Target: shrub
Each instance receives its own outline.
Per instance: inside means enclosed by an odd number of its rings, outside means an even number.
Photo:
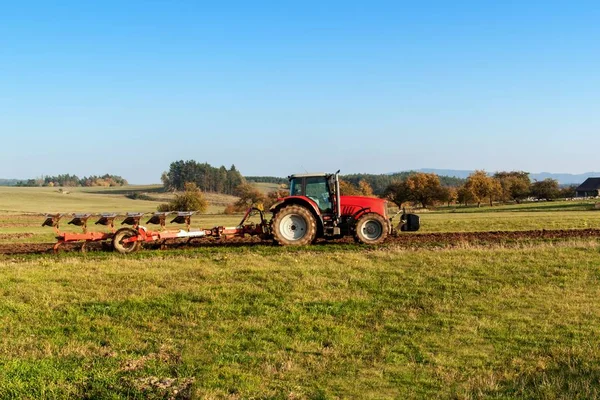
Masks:
[[[152,201],[153,199],[152,197],[145,193],[135,192],[131,192],[127,194],[126,193],[125,197],[132,200],[139,200]]]
[[[246,183],[241,183],[243,184],[238,185],[235,191],[235,195],[239,197],[239,200],[234,204],[240,209],[246,209],[250,207],[259,205],[264,203],[266,199],[263,193],[258,190],[250,184]]]
[[[230,215],[235,213],[238,212],[237,208],[235,204],[228,204],[224,210],[224,214]]]
[[[194,211],[205,212],[208,207],[208,203],[200,190],[195,183],[186,183],[184,192],[175,195],[175,198],[168,203],[165,203],[158,206],[158,211]]]

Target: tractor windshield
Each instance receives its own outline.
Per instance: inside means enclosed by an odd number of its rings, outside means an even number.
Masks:
[[[316,177],[296,177],[291,179],[290,184],[290,196],[305,196],[314,201],[322,212],[330,213],[332,208],[329,188],[326,176],[320,176]]]

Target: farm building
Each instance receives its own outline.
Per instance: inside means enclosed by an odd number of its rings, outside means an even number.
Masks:
[[[600,191],[600,177],[595,177],[593,178],[589,178],[576,189],[576,193],[577,197],[595,197],[599,195]]]

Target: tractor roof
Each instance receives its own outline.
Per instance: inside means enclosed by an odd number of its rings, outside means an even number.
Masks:
[[[332,174],[322,173],[306,173],[302,174],[294,174],[288,177],[290,179],[296,178],[311,177],[326,177],[331,175]]]

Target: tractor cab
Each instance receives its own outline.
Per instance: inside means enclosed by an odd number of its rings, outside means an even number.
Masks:
[[[313,205],[315,213],[314,216],[320,221],[319,226],[319,232],[325,236],[339,236],[341,233],[339,226],[341,219],[341,200],[339,186],[338,172],[334,174],[319,173],[307,174],[296,174],[289,177],[290,183],[290,197],[303,197],[309,200]]]
[[[306,197],[313,201],[317,206],[322,214],[335,214],[340,215],[334,211],[337,211],[334,205],[339,204],[339,196],[338,198],[339,188],[337,174],[314,173],[316,174],[297,174],[289,177],[290,183],[290,196],[301,196]]]

